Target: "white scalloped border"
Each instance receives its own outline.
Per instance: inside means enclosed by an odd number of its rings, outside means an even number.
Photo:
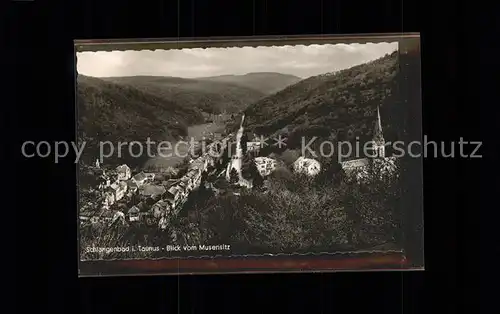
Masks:
[[[237,48],[241,49],[246,48],[281,48],[304,47],[319,45],[317,46],[329,45],[333,46],[338,45],[366,45],[389,44],[399,42],[396,40],[394,41],[368,42],[360,43],[327,43],[329,42],[322,43],[300,44],[292,45],[288,44],[282,45],[261,45],[257,46],[247,45],[243,46],[235,45],[237,46],[219,47],[180,47],[164,48],[146,49],[148,48],[140,49],[129,49],[97,50],[75,51],[76,59],[78,59],[78,53],[83,53],[110,52],[108,53],[116,52],[139,51],[149,51],[153,52],[160,51],[181,50],[204,49],[233,49]]]
[[[399,253],[403,254],[403,258],[406,258],[404,254],[404,250],[369,250],[328,252],[294,253],[271,253],[255,254],[233,255],[219,255],[221,254],[213,255],[187,256],[178,256],[151,258],[126,258],[122,259],[118,258],[108,259],[90,259],[80,260],[80,262],[102,262],[125,261],[150,261],[173,260],[195,260],[206,259],[204,260],[223,259],[261,257],[275,257],[298,256],[327,256],[350,255],[373,254],[380,254]]]

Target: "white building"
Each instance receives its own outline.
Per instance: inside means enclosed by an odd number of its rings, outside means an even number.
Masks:
[[[171,186],[168,190],[165,196],[165,199],[169,202],[171,207],[176,207],[180,201],[183,195],[182,190],[178,185],[174,185],[176,186]]]
[[[143,172],[140,172],[132,177],[132,181],[136,183],[138,187],[141,187],[145,182],[149,180],[148,176]]]
[[[314,176],[318,174],[321,170],[321,164],[317,160],[300,156],[293,164],[293,168],[296,173],[300,173],[305,174],[309,176]]]
[[[154,218],[158,219],[164,216],[168,213],[170,213],[170,206],[168,202],[164,200],[161,200],[157,202],[151,207],[151,213]]]
[[[144,196],[151,197],[155,198],[155,197],[163,195],[166,191],[165,187],[161,185],[148,184],[143,186],[140,193]]]
[[[257,141],[251,141],[246,143],[247,145],[247,151],[250,152],[258,153],[260,151],[262,144],[261,142]]]

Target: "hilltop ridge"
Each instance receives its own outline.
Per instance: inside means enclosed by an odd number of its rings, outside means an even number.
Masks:
[[[258,91],[267,95],[272,94],[300,81],[302,78],[292,75],[275,72],[251,72],[243,75],[224,75],[198,78],[199,80],[229,83],[252,89]]]

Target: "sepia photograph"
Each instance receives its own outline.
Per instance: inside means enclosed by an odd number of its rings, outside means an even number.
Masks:
[[[295,44],[161,49],[76,51],[76,80],[78,192],[79,250],[80,261],[142,260],[271,256],[290,256],[350,254],[373,252],[404,252],[410,249],[404,235],[410,230],[421,229],[422,222],[404,218],[422,206],[411,206],[422,187],[409,184],[412,173],[421,171],[421,160],[408,149],[408,139],[420,137],[420,129],[408,125],[410,112],[422,109],[403,98],[403,62],[398,39],[384,42]]]

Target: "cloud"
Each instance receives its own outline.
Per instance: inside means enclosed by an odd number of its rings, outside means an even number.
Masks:
[[[82,52],[77,54],[77,69],[80,74],[98,77],[147,75],[183,77],[189,78],[233,74],[237,75],[253,72],[277,72],[295,75],[303,78],[347,68],[379,58],[398,49],[398,42],[388,43],[317,45],[305,45],[270,47],[247,47],[169,50],[143,51]]]

